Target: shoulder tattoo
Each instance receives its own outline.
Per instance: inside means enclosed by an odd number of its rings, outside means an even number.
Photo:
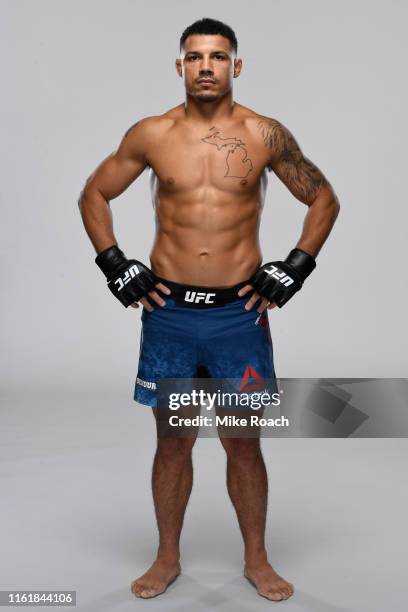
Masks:
[[[288,129],[286,128],[276,120],[264,118],[258,122],[258,128],[261,133],[265,146],[271,149],[271,153],[276,160],[274,169],[276,173],[292,192],[297,197],[303,201],[310,202],[315,198],[323,185],[327,184],[325,177],[315,164],[305,157],[295,139]]]

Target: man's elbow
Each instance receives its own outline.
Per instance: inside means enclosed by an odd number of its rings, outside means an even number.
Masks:
[[[79,211],[81,216],[84,217],[87,211],[89,210],[90,206],[90,200],[87,194],[86,190],[82,190],[78,198],[77,203]]]
[[[80,211],[81,213],[82,211],[82,205],[84,198],[84,189],[83,189],[80,194],[77,200],[77,204]]]
[[[81,214],[85,208],[96,198],[94,194],[95,190],[92,186],[89,177],[79,195],[77,202]]]
[[[333,192],[331,200],[331,204],[333,211],[333,220],[334,222],[337,218],[340,211],[340,204],[338,199],[335,193]]]
[[[87,198],[87,192],[89,184],[89,177],[86,181],[84,186],[81,191],[77,200],[77,204],[80,211],[82,212],[82,209]]]
[[[330,212],[334,222],[337,217],[340,210],[340,204],[337,196],[333,189],[328,182],[320,191],[317,199],[321,198],[322,204],[323,202],[326,209]]]

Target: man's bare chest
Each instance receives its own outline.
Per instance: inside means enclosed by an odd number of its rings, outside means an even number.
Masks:
[[[205,130],[173,129],[161,141],[154,144],[149,153],[149,162],[161,186],[175,189],[188,190],[208,186],[221,190],[242,192],[256,189],[260,186],[268,164],[267,153],[264,149],[246,130],[230,128],[222,129],[215,126]]]

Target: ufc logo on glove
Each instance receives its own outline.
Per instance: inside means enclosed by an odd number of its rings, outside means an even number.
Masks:
[[[123,277],[124,278],[119,278],[114,281],[115,284],[118,284],[118,291],[121,291],[126,284],[139,273],[138,267],[135,264],[128,269]]]
[[[283,284],[287,286],[291,285],[294,281],[293,279],[284,272],[277,272],[278,268],[272,265],[270,269],[265,269],[265,272],[269,275],[278,280]]]

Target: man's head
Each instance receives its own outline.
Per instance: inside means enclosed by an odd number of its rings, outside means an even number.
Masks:
[[[234,31],[227,25],[214,19],[204,18],[194,23],[185,29],[180,39],[180,59],[176,59],[176,68],[179,75],[183,77],[187,93],[202,102],[214,102],[232,89],[232,79],[239,76],[241,69],[242,61],[236,58],[238,44]]]

